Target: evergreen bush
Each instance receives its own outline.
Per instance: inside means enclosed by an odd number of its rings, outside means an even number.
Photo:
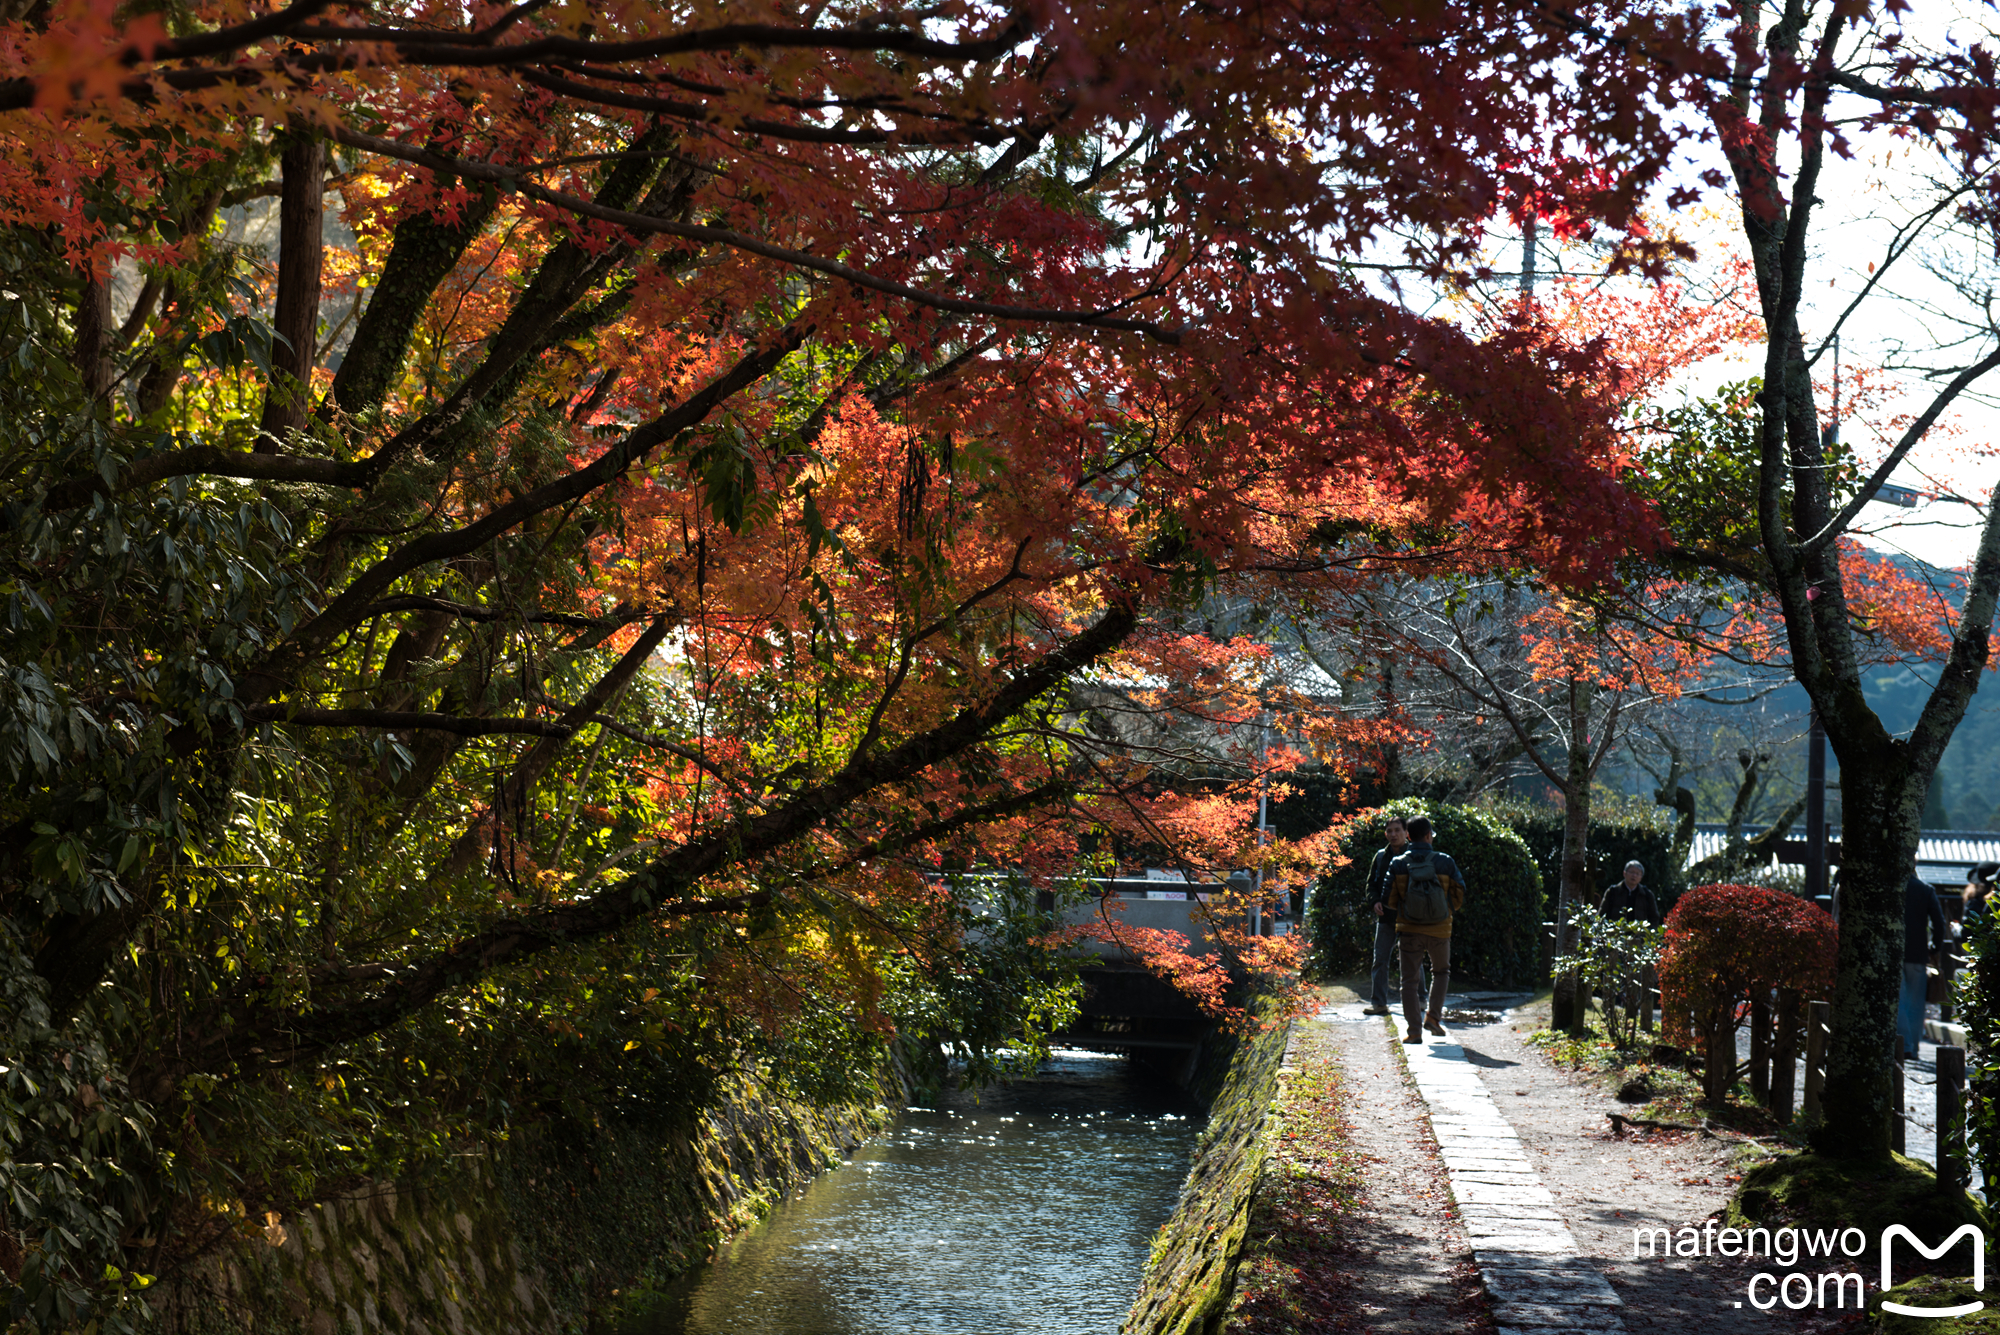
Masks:
[[[1541,876],[1525,843],[1504,823],[1476,808],[1402,797],[1361,815],[1338,844],[1347,864],[1330,867],[1319,877],[1308,906],[1307,927],[1311,936],[1313,967],[1325,978],[1365,972],[1371,967],[1375,920],[1367,896],[1367,875],[1374,853],[1385,845],[1384,829],[1389,818],[1428,815],[1434,824],[1434,847],[1455,859],[1468,884],[1466,903],[1453,921],[1451,970],[1501,986],[1529,985],[1536,977],[1541,927]]]
[[[1657,817],[1624,811],[1611,820],[1591,822],[1586,841],[1586,867],[1593,905],[1603,890],[1621,878],[1626,863],[1637,859],[1646,869],[1645,884],[1652,889],[1664,914],[1683,891],[1680,866],[1673,853],[1674,817],[1662,807]],[[1551,805],[1522,803],[1504,808],[1500,815],[1530,850],[1543,880],[1545,915],[1552,919],[1561,877],[1564,813]]]

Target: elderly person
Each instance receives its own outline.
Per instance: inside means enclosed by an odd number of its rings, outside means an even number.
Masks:
[[[1638,860],[1631,860],[1625,865],[1621,881],[1607,888],[1600,900],[1599,910],[1606,918],[1636,921],[1656,926],[1663,920],[1654,893],[1643,884],[1644,867]],[[1636,1013],[1643,1003],[1650,1009],[1650,992],[1657,987],[1657,978],[1652,965],[1646,965],[1633,977],[1629,967],[1620,970],[1626,979],[1618,990],[1624,994],[1620,1000]]]
[[[1607,888],[1601,898],[1599,911],[1608,918],[1640,921],[1658,926],[1662,920],[1655,895],[1643,884],[1644,866],[1634,859],[1626,864],[1621,881]]]

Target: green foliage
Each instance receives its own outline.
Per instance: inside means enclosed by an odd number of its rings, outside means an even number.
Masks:
[[[1468,884],[1466,903],[1453,919],[1452,967],[1454,974],[1479,978],[1503,986],[1525,985],[1535,978],[1541,930],[1542,880],[1526,845],[1515,832],[1488,813],[1476,808],[1401,798],[1367,813],[1345,832],[1337,851],[1347,861],[1321,873],[1306,913],[1315,969],[1323,976],[1359,973],[1369,969],[1376,922],[1366,895],[1367,875],[1374,853],[1385,845],[1384,828],[1390,816],[1429,815],[1435,828],[1435,847],[1455,859]]]
[[[1643,404],[1634,410],[1645,430],[1631,484],[1635,493],[1656,504],[1669,530],[1690,547],[1758,566],[1763,563],[1757,516],[1758,440],[1760,378],[1724,385],[1708,398],[1691,398],[1672,410]],[[1833,504],[1840,505],[1854,492],[1860,477],[1852,447],[1844,443],[1829,443],[1828,478]],[[1789,505],[1789,491],[1782,493],[1784,504]]]
[[[1578,932],[1572,944],[1557,956],[1558,971],[1576,971],[1579,983],[1604,999],[1606,1031],[1620,1047],[1633,1047],[1637,1041],[1637,1013],[1628,1006],[1621,1012],[1620,1003],[1632,993],[1642,977],[1645,968],[1658,962],[1663,945],[1664,929],[1648,923],[1603,915],[1594,906],[1582,905],[1572,912],[1568,921]]]
[[[1011,875],[993,879],[977,907],[960,898],[951,902],[967,949],[929,967],[916,953],[904,952],[892,957],[884,974],[892,990],[883,1007],[909,1046],[937,1053],[954,1065],[963,1084],[976,1086],[1032,1071],[1050,1053],[1049,1036],[1068,1027],[1078,1012],[1082,989],[1072,961],[1055,959],[1041,942],[1047,931],[1046,917],[1037,910],[1035,888],[1023,878]]]
[[[98,1026],[72,1026],[61,1032],[51,1026],[42,984],[5,921],[0,919],[0,1221],[0,1275],[11,1280],[0,1291],[0,1329],[51,1331],[95,1325],[107,1332],[130,1331],[143,1324],[144,1309],[136,1299],[151,1277],[126,1271],[120,1235],[146,1219],[146,1184],[132,1169],[150,1163],[153,1114],[131,1094]]]
[[[1964,1132],[1990,1181],[2000,1172],[2000,922],[1990,913],[1970,916],[1962,946],[1969,957],[1969,967],[1959,970],[1953,979],[1955,1012],[1967,1030],[1966,1074],[1970,1097]]]
[[[1646,869],[1645,884],[1653,890],[1664,913],[1682,891],[1681,869],[1673,855],[1673,818],[1662,808],[1659,815],[1628,810],[1617,813],[1618,819],[1591,822],[1586,838],[1587,879],[1594,896],[1621,878],[1625,863],[1637,859]],[[1541,874],[1546,913],[1552,918],[1560,885],[1563,845],[1563,811],[1541,803],[1508,803],[1496,812],[1527,846]]]

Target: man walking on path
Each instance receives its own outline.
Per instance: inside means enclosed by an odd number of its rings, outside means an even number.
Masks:
[[[1385,826],[1386,847],[1376,854],[1370,868],[1367,885],[1368,899],[1375,917],[1375,932],[1370,1002],[1363,1012],[1369,1015],[1385,1015],[1389,1013],[1387,992],[1390,961],[1397,939],[1395,920],[1387,908],[1390,863],[1408,847],[1409,837],[1403,818],[1391,816]]]
[[[1407,1030],[1404,1043],[1422,1043],[1422,1028],[1443,1037],[1442,1013],[1447,987],[1452,915],[1463,906],[1466,890],[1463,876],[1452,857],[1431,848],[1432,826],[1427,817],[1418,816],[1405,823],[1411,846],[1389,863],[1390,891],[1385,905],[1396,913],[1397,942],[1402,956],[1402,1001]],[[1431,962],[1431,985],[1427,1012],[1423,1009],[1422,962]]]
[[[1625,865],[1622,880],[1608,888],[1603,895],[1599,907],[1602,914],[1608,918],[1638,921],[1657,926],[1662,922],[1655,895],[1643,884],[1644,866],[1634,859]]]
[[[1914,1057],[1924,1033],[1928,986],[1928,963],[1931,951],[1930,938],[1935,938],[1935,948],[1940,952],[1949,948],[1949,934],[1935,889],[1913,875],[1906,882],[1905,944],[1897,1020],[1897,1028],[1905,1057]]]

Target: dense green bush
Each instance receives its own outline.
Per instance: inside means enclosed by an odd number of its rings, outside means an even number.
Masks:
[[[1368,813],[1348,830],[1339,847],[1349,861],[1320,875],[1306,914],[1314,967],[1323,976],[1349,975],[1369,969],[1375,923],[1366,898],[1367,874],[1374,853],[1384,845],[1383,829],[1389,817],[1429,816],[1435,828],[1435,848],[1454,857],[1469,884],[1465,906],[1453,920],[1452,972],[1507,986],[1528,984],[1536,977],[1541,923],[1541,876],[1526,844],[1509,827],[1479,809],[1402,797]]]
[[[1968,916],[1963,950],[1970,956],[1970,967],[1959,971],[1954,978],[1954,998],[1957,1015],[1970,1034],[1966,1074],[1972,1095],[1965,1135],[1988,1183],[2000,1179],[2000,920],[1989,914]]]
[[[1592,821],[1586,841],[1586,863],[1593,904],[1604,889],[1620,879],[1626,862],[1636,859],[1646,867],[1645,884],[1653,890],[1664,914],[1683,890],[1680,867],[1673,853],[1673,815],[1662,807],[1657,818],[1620,811],[1618,820]],[[1502,811],[1502,819],[1526,844],[1543,879],[1545,916],[1553,919],[1562,863],[1564,814],[1559,807],[1522,804]]]

